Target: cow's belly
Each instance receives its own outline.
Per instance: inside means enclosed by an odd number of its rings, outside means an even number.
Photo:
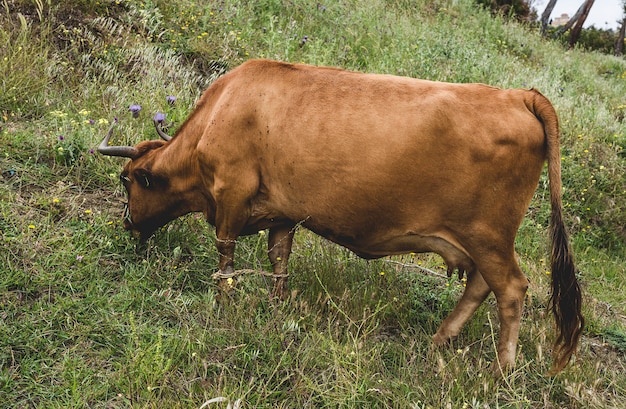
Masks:
[[[459,272],[472,271],[476,268],[474,262],[469,256],[466,251],[459,246],[441,237],[410,232],[401,235],[389,236],[373,234],[365,237],[352,237],[337,235],[329,231],[322,231],[311,229],[318,234],[352,251],[359,256],[366,259],[373,259],[393,255],[412,253],[422,253],[431,252],[441,255],[448,267],[448,273],[458,268]],[[308,227],[306,223],[303,224]]]
[[[405,214],[390,203],[378,204],[372,208],[362,208],[338,206],[333,209],[325,209],[321,204],[322,200],[313,204],[303,200],[303,206],[296,206],[297,200],[292,201],[288,209],[276,205],[265,195],[258,195],[252,202],[248,222],[242,234],[253,234],[262,229],[288,225],[301,225],[319,235],[349,249],[359,256],[368,259],[379,258],[391,255],[432,252],[441,255],[450,270],[470,271],[475,268],[474,263],[464,248],[450,237],[445,237],[444,233],[438,234],[432,229],[441,224],[432,225],[424,220],[438,220],[439,216],[433,213],[433,208],[415,209],[411,213],[422,214],[421,223]],[[389,214],[395,215],[388,221]]]

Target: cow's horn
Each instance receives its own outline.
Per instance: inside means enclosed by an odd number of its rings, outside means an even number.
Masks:
[[[109,146],[109,140],[112,135],[115,121],[111,126],[105,138],[98,147],[98,152],[104,155],[111,156],[125,157],[133,159],[139,156],[139,151],[135,147],[127,146]]]
[[[161,122],[163,122],[156,119],[153,119],[153,121],[155,125],[156,130],[160,137],[166,141],[170,141],[172,138],[172,137],[166,134],[161,128]]]

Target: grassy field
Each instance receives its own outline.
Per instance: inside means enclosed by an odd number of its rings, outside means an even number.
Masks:
[[[0,0],[0,408],[198,408],[213,398],[224,397],[224,402],[207,403],[207,407],[276,408],[626,408],[626,60],[564,48],[542,40],[534,28],[492,17],[468,0],[352,0],[170,1]],[[498,328],[495,300],[490,296],[450,348],[432,350],[430,337],[461,295],[463,282],[447,278],[439,256],[409,255],[368,262],[302,229],[297,233],[290,268],[291,300],[282,302],[270,298],[271,281],[260,275],[245,275],[229,299],[220,299],[211,276],[217,265],[214,230],[195,214],[170,223],[143,245],[124,232],[120,221],[125,193],[117,178],[125,160],[93,154],[113,119],[120,121],[115,143],[132,144],[155,137],[151,117],[159,110],[176,126],[186,118],[203,89],[217,77],[245,60],[258,57],[455,82],[482,82],[501,87],[536,87],[552,100],[561,118],[565,217],[569,227],[585,293],[584,312],[588,323],[578,355],[562,374],[547,378],[554,324],[546,308],[549,285],[547,253],[548,192],[544,175],[518,236],[517,252],[531,282],[522,323],[517,369],[504,379],[494,379],[486,369],[493,359]],[[236,267],[268,270],[265,233],[238,240]],[[129,105],[142,105],[138,118],[132,118]]]

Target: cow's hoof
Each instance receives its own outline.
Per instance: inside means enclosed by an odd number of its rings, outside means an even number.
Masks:
[[[436,347],[441,347],[449,345],[458,337],[454,336],[446,336],[442,335],[438,332],[432,336],[433,346]]]
[[[490,371],[494,378],[500,378],[505,377],[505,376],[510,374],[513,370],[513,364],[509,363],[501,363],[500,361],[496,360],[491,364],[490,369]]]
[[[275,279],[272,292],[272,297],[282,300],[287,300],[289,297],[287,277],[281,277]]]
[[[223,278],[218,280],[217,286],[220,299],[224,299],[228,298],[233,295],[234,291],[236,287],[237,281],[235,278],[229,278]]]

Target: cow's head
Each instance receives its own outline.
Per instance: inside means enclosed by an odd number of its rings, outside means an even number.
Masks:
[[[108,133],[99,146],[98,151],[102,154],[110,156],[126,157],[131,159],[124,167],[120,179],[126,189],[128,198],[124,213],[124,227],[143,240],[147,239],[159,228],[175,218],[181,215],[180,197],[172,189],[170,177],[157,166],[160,147],[161,148],[172,138],[164,133],[160,126],[160,122],[154,120],[157,132],[163,140],[144,141],[135,146],[109,146],[109,141],[113,131],[114,125],[110,128]]]

